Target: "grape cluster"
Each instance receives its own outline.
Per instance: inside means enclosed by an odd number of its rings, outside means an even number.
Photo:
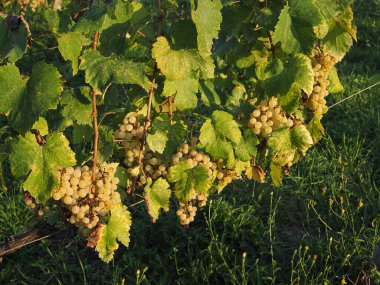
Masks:
[[[39,216],[42,216],[49,211],[50,211],[50,207],[46,205],[47,206],[42,206],[40,202],[37,199],[33,198],[29,192],[24,192],[24,200],[25,204]]]
[[[275,130],[285,126],[292,127],[293,125],[293,121],[291,118],[287,118],[284,111],[278,106],[278,102],[277,98],[273,97],[267,101],[263,100],[260,103],[251,114],[248,123],[248,128],[251,128],[255,134],[260,135],[266,137],[270,134]]]
[[[123,120],[123,124],[119,125],[119,129],[115,134],[115,138],[119,141],[121,146],[125,149],[125,155],[124,164],[128,166],[128,173],[133,177],[139,176],[140,183],[144,185],[153,179],[155,180],[162,176],[166,176],[168,165],[163,158],[151,151],[148,146],[144,146],[144,149],[141,153],[142,163],[144,167],[140,169],[137,165],[140,148],[144,133],[143,121],[139,119],[136,115],[127,114]]]
[[[114,176],[116,169],[109,167],[105,170],[107,164],[101,164],[96,173],[96,180],[94,184],[92,181],[92,173],[88,166],[78,167],[69,167],[61,170],[60,175],[60,184],[59,188],[53,191],[52,198],[57,201],[60,201],[63,206],[69,213],[68,222],[75,224],[84,235],[89,234],[90,230],[96,227],[102,217],[106,214],[113,204],[121,202],[120,194],[116,190],[119,179]]]
[[[193,221],[197,211],[197,207],[194,206],[190,203],[187,204],[180,202],[180,207],[176,212],[176,213],[180,220],[180,224],[183,225],[188,225]]]
[[[144,128],[143,124],[139,121],[137,116],[132,115],[132,116],[127,115],[123,120],[123,124],[119,125],[119,130],[115,132],[115,138],[119,141],[121,146],[125,149],[125,155],[124,164],[130,167],[136,162],[139,155],[140,147],[144,132]],[[142,157],[144,154],[142,152]]]
[[[314,49],[310,57],[311,58],[314,72],[314,85],[312,94],[308,97],[304,105],[315,113],[315,115],[320,115],[324,114],[327,110],[326,102],[325,98],[330,93],[326,90],[330,83],[328,79],[328,76],[333,66],[337,63],[337,59],[328,52],[323,52],[318,49]]]
[[[177,150],[177,153],[172,156],[172,165],[176,165],[178,163],[183,160],[188,160],[191,167],[194,167],[201,163],[208,171],[208,174],[211,181],[213,180],[214,176],[214,171],[217,167],[217,164],[211,160],[210,156],[207,155],[202,152],[198,152],[195,147],[196,143],[196,142],[195,138],[191,144],[191,145],[185,143],[179,146]]]
[[[37,7],[40,6],[45,5],[46,1],[47,0],[17,0],[20,7],[25,8],[23,7],[29,6],[32,11],[35,12]]]

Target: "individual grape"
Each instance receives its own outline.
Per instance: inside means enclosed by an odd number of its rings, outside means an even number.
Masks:
[[[63,202],[67,205],[70,205],[73,201],[72,197],[68,196],[66,196],[63,198]]]
[[[71,211],[74,215],[75,214],[79,213],[80,209],[78,205],[74,205],[71,209]]]

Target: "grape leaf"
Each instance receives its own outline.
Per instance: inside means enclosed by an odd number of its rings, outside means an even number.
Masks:
[[[288,153],[292,151],[293,151],[292,143],[291,138],[291,134],[290,129],[285,127],[277,130],[273,132],[271,136],[268,137],[268,141],[267,142],[269,147],[273,153],[273,155],[280,155]]]
[[[333,67],[330,72],[328,76],[328,79],[330,83],[327,88],[329,92],[333,94],[342,92],[344,91],[344,87],[341,83],[339,79],[338,73],[336,68],[334,67]]]
[[[45,118],[39,116],[38,121],[37,121],[33,124],[32,129],[37,130],[39,131],[40,135],[44,136],[48,134],[48,124]]]
[[[314,116],[310,122],[309,123],[307,127],[314,142],[315,143],[316,143],[321,139],[324,134],[324,128],[321,122],[322,117],[320,116]]]
[[[170,39],[172,44],[173,42],[173,49],[177,50],[182,49],[197,49],[197,32],[196,27],[194,23],[191,19],[184,19],[186,20],[182,20],[173,22],[170,28]]]
[[[252,159],[256,156],[257,152],[257,148],[256,147],[259,143],[259,141],[257,137],[253,132],[253,131],[249,129],[244,134],[243,139],[241,139],[240,143],[236,146],[235,150],[236,156],[239,159],[244,162],[248,161]]]
[[[198,3],[197,9],[192,11],[191,15],[196,27],[197,31],[197,35],[198,49],[201,56],[205,58],[211,56],[211,49],[213,44],[213,40],[217,38],[220,29],[220,25],[222,21],[222,13],[221,15],[222,4],[220,0],[199,0]]]
[[[86,78],[86,82],[103,92],[109,84],[113,83],[120,84],[137,84],[146,90],[150,87],[145,84],[147,80],[144,75],[144,65],[145,64],[131,61],[122,57],[117,57],[114,55],[107,57],[100,55],[98,51],[90,50],[86,50],[81,57],[80,69],[85,70]]]
[[[293,84],[290,89],[288,93],[284,96],[282,96],[278,98],[278,102],[282,109],[289,114],[292,114],[298,110],[302,97],[302,95],[301,90],[297,84]]]
[[[169,168],[169,172],[168,181],[175,183],[174,188],[175,192],[174,193],[176,198],[181,201],[185,203],[189,201],[193,198],[195,194],[200,193],[207,193],[211,186],[211,182],[209,178],[207,169],[201,164],[199,164],[192,169],[189,161],[185,160]]]
[[[270,174],[274,185],[278,187],[282,185],[283,174],[282,173],[282,168],[281,166],[276,164],[272,162],[271,161],[270,168]]]
[[[74,152],[70,149],[68,141],[62,133],[55,132],[47,135],[45,146],[40,146],[37,142],[35,136],[30,133],[26,133],[25,137],[19,136],[18,142],[14,143],[10,155],[11,170],[13,175],[17,177],[26,176],[27,177],[23,184],[23,189],[30,192],[33,197],[44,203],[50,196],[53,190],[59,187],[59,169],[65,167],[74,166],[76,163]]]
[[[313,89],[314,79],[314,73],[312,68],[311,61],[308,57],[302,54],[296,54],[288,58],[283,64],[283,68],[280,72],[265,80],[265,85],[269,96],[294,96],[290,90],[295,85],[302,89],[307,95],[310,95]],[[291,99],[286,99],[286,101],[291,101]],[[281,69],[276,69],[277,71]]]
[[[314,1],[314,4],[318,7],[321,14],[324,18],[324,19],[327,23],[329,21],[336,16],[338,12],[337,7],[337,1],[335,0],[317,0],[319,1]]]
[[[92,104],[87,99],[82,96],[82,99],[79,95],[75,94],[73,90],[68,90],[64,91],[62,95],[61,104],[64,107],[61,111],[63,117],[71,124],[75,122],[78,124],[92,124]]]
[[[21,24],[15,29],[10,29],[7,24],[5,19],[0,16],[0,60],[4,60],[6,59],[11,62],[15,62],[23,56],[26,51],[27,47],[27,32],[25,26]]]
[[[105,262],[109,263],[108,262],[112,260],[114,252],[118,249],[119,245],[117,241],[121,242],[123,245],[128,246],[130,241],[130,229],[132,222],[131,215],[127,207],[120,203],[118,204],[114,204],[110,211],[111,213],[110,218],[107,224],[100,226],[99,234],[99,238],[97,242],[96,249],[99,253],[99,257]]]
[[[88,45],[92,42],[82,34],[77,32],[69,32],[71,33],[61,34],[57,37],[58,48],[62,56],[66,61],[69,60],[72,62],[73,75],[76,75],[78,71],[79,61],[79,57],[82,50],[82,45]]]
[[[231,94],[227,97],[226,104],[228,106],[232,107],[236,107],[240,106],[242,100],[244,100],[244,96],[246,95],[246,90],[244,85],[238,82],[236,82],[234,87],[231,92]]]
[[[18,103],[24,91],[26,83],[21,76],[17,67],[9,64],[4,66],[0,66],[0,91],[1,89],[0,97],[1,101],[0,108],[0,113],[7,113],[13,109],[13,108],[17,108]]]
[[[280,42],[282,50],[287,53],[291,53],[302,52],[308,54],[313,50],[316,37],[312,28],[323,23],[323,18],[319,10],[315,5],[313,0],[290,0],[288,5],[283,8],[280,14],[278,22],[275,28],[275,31],[273,35],[273,42],[276,43]]]
[[[147,136],[147,142],[151,150],[159,153],[165,155],[163,156],[169,157],[175,152],[177,148],[183,140],[186,134],[186,128],[183,122],[179,118],[175,118],[171,119],[168,114],[162,114],[154,119],[152,128],[151,132]]]
[[[231,158],[231,152],[233,155],[233,146],[239,144],[242,138],[242,134],[236,121],[234,120],[232,115],[226,112],[217,110],[212,113],[211,119],[207,119],[201,128],[199,137],[200,143],[200,147],[204,148],[212,157],[217,158]]]
[[[158,218],[160,214],[160,208],[167,212],[169,209],[169,200],[171,195],[170,186],[168,182],[164,178],[160,178],[154,182],[152,186],[148,184],[144,189],[144,198],[146,202],[149,214],[151,218],[154,224]]]
[[[191,109],[197,105],[197,97],[195,93],[198,91],[198,80],[195,71],[202,69],[206,63],[199,55],[196,49],[187,49],[175,50],[171,49],[169,43],[165,37],[159,37],[155,43],[153,44],[152,55],[156,60],[158,67],[166,78],[163,93],[164,96],[169,96],[176,94],[174,105],[180,110]]]
[[[201,99],[203,103],[207,106],[209,106],[214,105],[212,104],[218,105],[221,103],[219,95],[216,91],[215,89],[214,82],[211,80],[203,80],[199,82],[199,90],[201,94]]]
[[[27,83],[22,79],[17,67],[8,65],[0,67],[0,86],[5,92],[0,93],[0,98],[1,102],[5,102],[0,108],[0,112],[8,113],[11,109],[10,121],[14,128],[20,132],[24,132],[32,127],[33,123],[37,120],[39,115],[43,115],[47,110],[57,108],[59,97],[62,91],[62,84],[60,80],[61,75],[56,68],[51,65],[42,62],[38,62],[33,66],[31,76]]]
[[[343,22],[339,22],[332,20],[329,26],[329,30],[322,42],[324,49],[329,50],[334,56],[338,58],[338,60],[342,59],[344,55],[348,52],[353,43],[353,38],[351,34],[346,30],[351,28],[349,25]]]
[[[92,33],[96,31],[100,32],[108,28],[113,25],[125,22],[132,18],[133,7],[129,1],[119,0],[113,0],[105,2],[101,0],[93,0],[92,4],[88,10],[81,16],[78,22],[73,26],[73,32]]]
[[[90,141],[93,137],[93,130],[92,126],[88,125],[76,125],[76,123],[73,127],[73,138],[72,143],[75,144],[86,143]]]
[[[304,125],[299,125],[294,127],[291,131],[291,135],[292,145],[298,149],[301,153],[303,155],[305,155],[307,151],[313,144],[313,140],[306,126]]]

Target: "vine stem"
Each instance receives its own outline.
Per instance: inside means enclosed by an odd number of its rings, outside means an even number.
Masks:
[[[95,87],[91,86],[92,100],[92,115],[93,119],[94,137],[94,144],[93,157],[92,176],[92,180],[94,184],[96,180],[97,155],[98,151],[98,144],[99,134],[98,129],[97,114],[96,93],[97,93]],[[95,31],[94,35],[93,46],[92,45],[93,50],[96,50],[97,48],[98,41],[99,37],[99,33]]]
[[[152,101],[154,93],[156,78],[158,71],[158,69],[157,64],[155,64],[152,82],[148,95],[148,100],[147,113],[144,125],[144,129],[142,139],[140,145],[138,156],[138,164],[139,170],[142,166],[142,156],[143,152],[146,142],[147,132],[151,122],[151,113]],[[164,20],[163,13],[161,4],[161,0],[157,0],[158,15],[157,36],[157,37],[161,36],[162,30],[163,18]],[[137,177],[134,177],[132,183],[130,190],[130,194],[133,194],[135,192],[136,188],[137,181]]]

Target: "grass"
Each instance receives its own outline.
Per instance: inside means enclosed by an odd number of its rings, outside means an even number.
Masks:
[[[24,248],[6,258],[0,266],[0,284],[345,284],[364,284],[370,280],[374,284],[380,284],[380,273],[374,268],[373,255],[379,240],[380,214],[380,156],[380,88],[375,88],[333,107],[324,119],[326,136],[292,171],[281,188],[242,181],[236,183],[216,199],[212,199],[206,209],[199,212],[197,219],[189,229],[179,227],[174,212],[169,212],[153,225],[149,221],[142,203],[132,208],[134,219],[130,249],[119,249],[114,261],[109,264],[103,264],[79,237],[60,240],[44,240]],[[358,0],[355,5],[356,21],[358,28],[359,41],[339,67],[346,92],[329,98],[331,104],[379,80],[379,68],[380,60],[378,51],[380,47],[379,34],[380,0]],[[7,193],[0,193],[0,242],[27,226],[31,218],[17,190],[11,190]]]

